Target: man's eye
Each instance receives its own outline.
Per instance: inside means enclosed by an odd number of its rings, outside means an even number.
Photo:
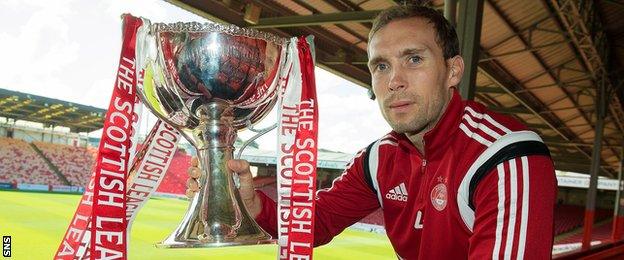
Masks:
[[[378,64],[376,66],[376,70],[379,71],[383,71],[387,69],[388,69],[388,65],[383,63]]]
[[[419,56],[410,56],[409,58],[409,62],[415,64],[417,64],[421,62],[422,60],[423,59]]]

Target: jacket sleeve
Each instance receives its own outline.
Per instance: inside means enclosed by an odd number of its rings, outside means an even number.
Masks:
[[[345,229],[374,211],[379,208],[379,203],[377,199],[377,195],[373,192],[364,179],[362,165],[363,157],[361,151],[347,167],[340,177],[336,178],[330,188],[317,191],[315,199],[316,205],[315,211],[314,234],[315,247],[331,242],[332,238],[340,233]],[[278,224],[277,207],[275,202],[267,196],[258,190],[257,192],[261,197],[263,207],[261,213],[255,218],[259,225],[274,237],[277,237]]]
[[[517,157],[499,164],[491,170],[478,185],[474,193],[475,218],[473,234],[470,239],[469,259],[550,259],[553,242],[553,216],[557,190],[553,164],[550,157],[542,155],[531,155],[527,156]]]

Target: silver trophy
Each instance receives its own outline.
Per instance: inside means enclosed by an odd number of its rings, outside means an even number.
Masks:
[[[270,235],[260,228],[247,211],[236,187],[233,174],[226,166],[226,162],[232,158],[237,131],[248,128],[268,114],[277,100],[278,83],[286,55],[286,40],[263,32],[229,25],[206,23],[151,24],[144,18],[144,24],[137,33],[137,70],[144,69],[143,83],[138,84],[137,91],[142,100],[156,116],[178,129],[187,140],[196,147],[202,173],[199,179],[200,191],[194,196],[184,217],[176,230],[157,246],[171,248],[213,247],[273,243]]]

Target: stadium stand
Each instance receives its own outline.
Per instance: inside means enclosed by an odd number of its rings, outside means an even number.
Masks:
[[[360,221],[360,222],[370,224],[383,226],[384,224],[384,220],[383,213],[381,209],[379,209],[374,212],[370,214]]]
[[[26,141],[10,138],[0,137],[0,182],[57,185],[63,185],[62,181]],[[34,141],[33,143],[43,154],[63,175],[72,185],[84,187],[87,183],[91,175],[91,171],[94,165],[97,149],[50,143],[46,142]],[[580,228],[583,223],[584,207],[572,205],[557,205],[555,209],[555,235],[569,234],[556,243],[571,243],[580,241]],[[182,150],[177,150],[167,174],[156,192],[181,195],[185,194],[187,177],[186,170],[190,164],[191,156]],[[277,191],[275,176],[254,177],[254,186],[276,200]],[[363,223],[384,226],[382,210],[377,210],[359,222]],[[595,227],[594,239],[607,239],[610,234],[610,224],[601,224]],[[603,221],[611,216],[611,210],[598,209],[595,216],[597,222]]]
[[[556,205],[555,210],[555,216],[554,220],[555,224],[555,235],[559,235],[564,233],[569,232],[582,226],[583,225],[584,215],[585,208],[583,206],[569,205]],[[601,209],[597,209],[595,214],[595,220],[600,221],[604,220],[610,217],[612,213],[610,210]]]
[[[65,184],[53,171],[39,154],[26,141],[10,138],[0,137],[0,182],[12,183],[16,184],[23,183],[53,185],[61,185]],[[90,147],[86,148],[60,144],[55,144],[46,142],[34,141],[33,143],[42,153],[60,172],[73,186],[85,187],[90,179],[92,170],[94,166],[97,153],[97,148]],[[190,164],[191,157],[179,149],[175,154],[169,169],[157,191],[157,192],[182,195],[185,193],[187,177],[186,170]]]
[[[43,153],[59,170],[68,180],[72,184],[70,185],[85,187],[89,181],[97,152],[94,148],[77,147],[73,146],[36,141],[32,143],[39,148]]]
[[[581,206],[563,205],[557,205],[554,213],[555,219],[555,235],[557,235],[574,230],[583,224],[583,218],[584,210]]]
[[[157,190],[157,192],[175,194],[185,194],[188,176],[186,172],[190,164],[191,157],[185,153],[177,150],[174,156],[166,175]]]
[[[63,183],[28,143],[22,140],[0,137],[0,182],[58,185]],[[33,143],[60,171],[72,185],[84,187],[88,181],[95,162],[96,148],[89,148],[35,141]],[[157,192],[181,195],[185,194],[187,177],[186,170],[190,164],[191,157],[182,150],[177,150],[169,169]],[[572,205],[557,205],[555,209],[555,236],[571,232],[577,232],[583,223],[584,207]],[[275,176],[254,177],[254,186],[276,200],[277,191]],[[384,222],[381,210],[377,210],[359,222],[383,226]],[[609,218],[611,214],[610,210],[598,209],[596,213],[596,221],[599,222]],[[573,233],[557,243],[571,242],[576,242],[577,235]],[[606,237],[609,232],[609,224],[604,227],[596,228],[596,232],[600,231],[600,228],[606,229]]]
[[[15,139],[0,137],[0,182],[23,183],[37,184],[58,185],[64,184],[59,177],[52,171],[46,163],[34,150],[27,142]]]
[[[594,225],[592,232],[592,241],[610,241],[611,237],[612,225],[612,221],[604,221]],[[584,230],[580,229],[573,234],[562,239],[556,240],[555,244],[564,244],[581,242],[583,237],[583,231]]]

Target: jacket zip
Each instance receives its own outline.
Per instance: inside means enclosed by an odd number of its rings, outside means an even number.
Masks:
[[[427,176],[425,174],[427,161],[425,155],[424,149],[425,145],[425,141],[424,140],[422,141],[423,145],[423,150],[421,154],[422,155],[421,164],[421,172],[420,179],[421,181],[418,193],[417,200],[418,202],[422,202],[423,199],[424,201],[424,195],[426,194],[426,190],[425,192],[427,186],[428,180]]]
[[[427,162],[425,150],[425,141],[423,138],[422,142],[423,146],[422,144],[423,150],[422,155],[422,160],[421,171],[423,175],[425,174],[426,166]]]

